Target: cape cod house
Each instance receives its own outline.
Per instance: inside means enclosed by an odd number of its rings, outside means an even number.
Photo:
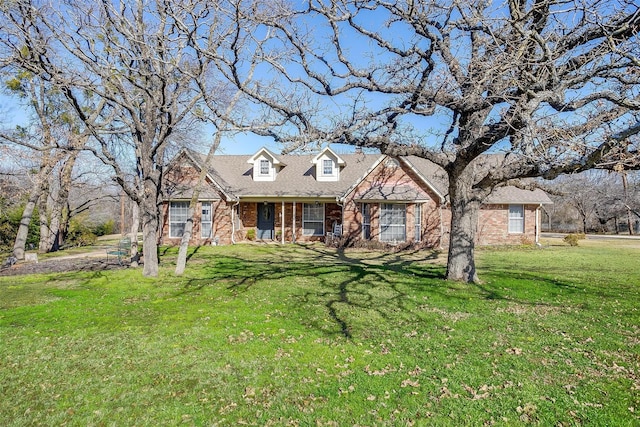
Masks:
[[[209,164],[204,186],[201,190],[194,222],[192,244],[229,244],[249,240],[288,242],[316,241],[339,235],[350,240],[369,239],[395,244],[412,243],[432,247],[447,246],[450,220],[446,194],[446,176],[436,165],[424,159],[412,156],[395,158],[384,155],[360,152],[338,155],[328,147],[313,155],[277,155],[264,148],[252,155],[216,155]],[[482,206],[477,232],[477,244],[519,244],[525,241],[538,242],[541,205],[552,202],[542,190],[529,191],[513,187],[497,188]],[[188,204],[206,157],[184,149],[170,164],[165,175],[162,244],[179,244],[187,217]]]

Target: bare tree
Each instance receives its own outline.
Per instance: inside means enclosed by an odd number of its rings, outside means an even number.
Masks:
[[[92,151],[105,163],[112,167],[118,182],[130,198],[140,205],[143,233],[144,276],[158,275],[157,241],[160,221],[161,185],[165,151],[179,126],[189,127],[191,115],[202,96],[193,80],[207,71],[205,62],[195,60],[189,49],[190,32],[197,29],[182,27],[181,20],[210,14],[204,2],[184,2],[172,3],[143,0],[136,1],[96,2],[70,1],[60,4],[45,1],[36,3],[25,0],[3,4],[1,36],[3,62],[38,75],[59,89],[74,107],[76,115],[91,132],[96,144]],[[100,122],[90,121],[85,106],[93,100],[106,103]],[[138,191],[127,168],[133,157],[136,175],[140,180],[142,191]]]
[[[233,83],[263,108],[263,121],[281,125],[255,130],[288,144],[290,150],[325,141],[377,148],[390,155],[418,155],[440,166],[449,179],[448,196],[452,217],[446,278],[451,280],[477,282],[474,253],[479,206],[494,187],[528,177],[553,178],[561,174],[601,167],[637,168],[637,135],[640,130],[640,58],[638,35],[640,12],[636,2],[587,0],[564,1],[546,0],[494,2],[455,0],[446,3],[416,0],[404,1],[311,0],[298,8],[283,2],[236,12],[244,32],[255,28],[252,49],[241,43],[229,47],[231,53],[220,55],[219,65]],[[261,80],[245,80],[246,63],[261,62]],[[501,153],[500,161],[487,162],[485,153]]]
[[[64,208],[68,203],[69,190],[76,159],[88,142],[91,134],[76,118],[70,105],[56,88],[32,73],[9,67],[4,71],[7,76],[5,83],[8,92],[16,97],[31,116],[30,125],[0,131],[0,143],[15,145],[30,153],[35,162],[39,163],[28,200],[23,213],[23,220],[19,228],[14,248],[14,255],[19,259],[24,258],[24,247],[26,235],[26,228],[37,204],[40,221],[40,240],[39,249],[42,253],[58,249],[60,236],[60,232],[66,221],[61,218],[65,215]],[[92,111],[86,109],[87,121],[93,121],[100,115],[102,104]]]

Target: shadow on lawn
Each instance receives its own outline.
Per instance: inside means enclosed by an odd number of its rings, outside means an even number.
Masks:
[[[256,248],[260,255],[251,259],[235,256],[218,254],[210,266],[204,268],[204,277],[190,279],[180,294],[196,291],[208,286],[224,286],[235,296],[248,292],[255,286],[267,286],[280,281],[292,293],[286,297],[294,298],[308,315],[305,320],[309,325],[319,329],[326,329],[326,318],[336,325],[332,332],[348,339],[353,338],[355,327],[366,328],[366,322],[374,318],[389,320],[400,317],[419,317],[415,295],[419,294],[443,300],[459,300],[458,304],[463,306],[469,304],[471,300],[501,300],[524,305],[554,305],[548,297],[556,294],[556,290],[580,291],[574,284],[558,280],[546,279],[530,272],[527,278],[522,277],[523,273],[503,272],[492,274],[492,282],[484,284],[468,284],[444,281],[445,267],[436,261],[438,253],[424,250],[393,253],[359,253],[313,245],[295,245],[288,248]],[[521,281],[541,287],[538,297],[527,296]],[[322,307],[326,310],[323,315],[314,317],[310,315]]]
[[[546,276],[543,272],[527,272],[491,268],[482,275],[489,281],[479,284],[468,284],[445,281],[445,266],[435,261],[439,253],[423,250],[392,253],[361,253],[315,245],[295,245],[288,248],[256,247],[260,255],[250,259],[241,256],[219,253],[211,265],[204,268],[204,277],[191,278],[179,294],[184,294],[210,286],[223,286],[234,296],[249,292],[258,285],[263,290],[274,284],[274,293],[290,292],[282,298],[293,298],[304,314],[304,322],[312,327],[325,330],[328,321],[335,326],[330,331],[349,339],[353,338],[355,330],[365,330],[367,324],[379,319],[391,321],[411,317],[411,321],[419,320],[420,312],[416,295],[422,295],[432,301],[455,301],[454,305],[462,307],[473,305],[473,301],[503,301],[522,305],[555,307],[563,304],[557,297],[574,294],[585,295],[584,298],[611,297],[604,289],[588,287],[579,282]]]
[[[438,257],[438,253],[424,250],[398,253],[380,253],[370,257],[340,249],[331,249],[316,245],[300,245],[288,250],[269,248],[255,249],[265,255],[248,260],[238,256],[218,254],[211,266],[204,268],[204,277],[190,279],[178,295],[194,292],[208,286],[223,286],[235,296],[251,291],[254,286],[267,286],[280,281],[292,293],[286,297],[294,298],[305,314],[305,322],[319,329],[326,329],[326,319],[335,325],[333,332],[348,339],[353,338],[355,324],[361,325],[373,318],[389,320],[415,312],[416,307],[415,295],[411,290],[443,299],[457,299],[464,305],[471,298],[490,300],[502,299],[527,304],[538,304],[534,301],[516,301],[512,296],[500,292],[488,285],[469,285],[444,281],[445,267],[435,261]],[[326,310],[322,316],[313,316],[321,306]]]

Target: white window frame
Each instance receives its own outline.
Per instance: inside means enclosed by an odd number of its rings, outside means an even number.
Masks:
[[[211,201],[202,201],[201,204],[201,238],[206,239],[212,238],[213,224],[213,205]],[[206,227],[208,229],[208,233],[204,232]],[[205,212],[208,208],[208,214],[205,214]]]
[[[189,202],[185,201],[170,201],[169,208],[169,238],[181,238],[184,233],[185,224],[188,218],[188,214]]]
[[[525,212],[524,205],[520,204],[510,204],[508,212],[508,232],[511,234],[524,234],[525,230]]]
[[[324,236],[325,211],[325,207],[324,203],[303,203],[302,227],[304,236]],[[320,225],[320,227],[313,227],[314,232],[310,233],[307,224],[313,224]]]
[[[271,173],[271,168],[270,161],[266,159],[260,159],[259,162],[259,168],[260,166],[259,174],[262,176],[269,176]]]
[[[380,241],[391,243],[402,242],[406,241],[406,204],[398,203],[381,203],[379,208],[380,208],[379,220],[380,224]]]
[[[371,203],[361,202],[362,222],[362,238],[365,240],[371,240]]]
[[[323,159],[322,163],[323,167],[322,169],[324,177],[325,176],[333,176],[334,174],[334,164],[333,160],[329,159]]]
[[[422,238],[422,203],[416,203],[414,206],[414,242],[421,242]]]

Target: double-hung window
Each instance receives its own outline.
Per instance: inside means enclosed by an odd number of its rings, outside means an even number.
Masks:
[[[380,211],[380,240],[386,242],[402,242],[406,240],[406,204],[381,204]]]
[[[183,201],[171,201],[169,209],[169,234],[171,238],[178,238],[182,237],[187,219],[188,213],[189,202]]]
[[[524,205],[509,205],[509,218],[508,233],[524,233]]]
[[[323,162],[323,175],[328,176],[332,176],[333,174],[333,161],[329,159],[324,159]]]
[[[414,225],[415,230],[414,241],[416,242],[420,242],[422,238],[422,204],[417,202],[414,206],[414,218],[415,216]]]
[[[318,204],[304,203],[303,208],[303,235],[308,236],[320,236],[324,235],[324,204]]]
[[[370,210],[371,205],[368,203],[361,203],[362,221],[362,238],[365,240],[369,240],[371,237],[371,208]]]
[[[261,160],[260,161],[260,175],[270,175],[270,162],[267,160],[263,160],[265,159]]]
[[[202,202],[201,227],[201,238],[207,239],[212,237],[212,202]]]

